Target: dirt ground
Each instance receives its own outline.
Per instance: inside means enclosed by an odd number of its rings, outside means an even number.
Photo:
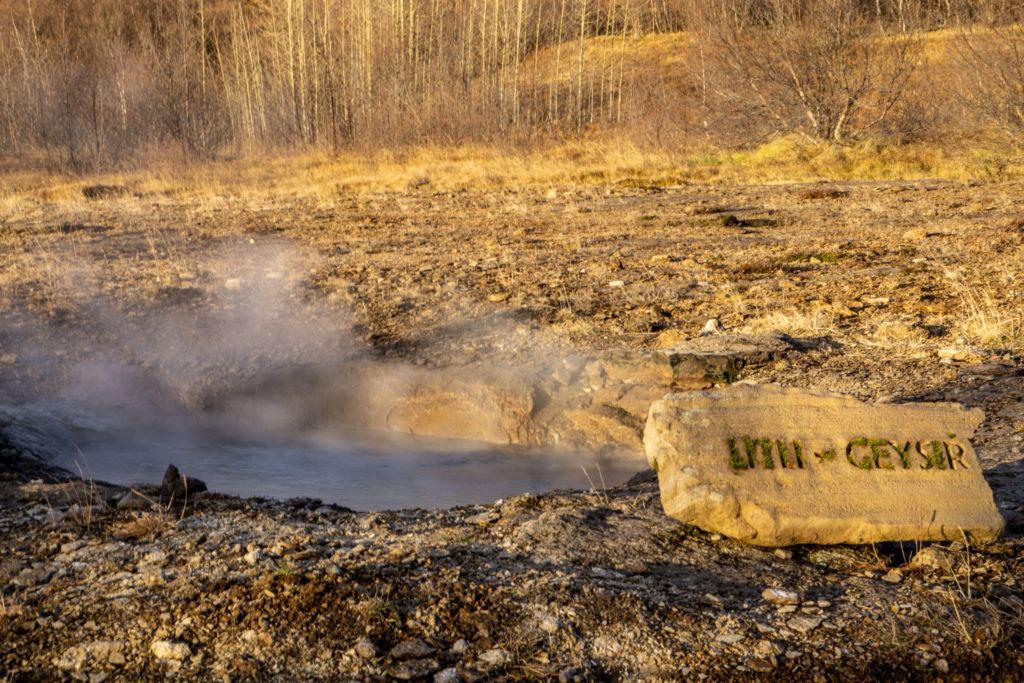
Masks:
[[[583,491],[465,510],[358,515],[328,507],[209,498],[148,534],[124,527],[135,513],[103,509],[86,528],[76,514],[28,514],[56,495],[34,490],[15,446],[6,449],[4,584],[0,609],[0,660],[7,679],[149,677],[165,672],[204,678],[429,678],[433,676],[616,679],[788,676],[809,679],[882,677],[974,679],[1020,677],[1024,453],[1024,188],[1019,183],[931,182],[723,186],[550,188],[434,193],[426,187],[402,193],[222,197],[138,196],[129,188],[94,190],[71,202],[9,201],[0,208],[0,375],[9,402],[58,391],[82,359],[104,358],[174,376],[182,400],[197,402],[212,383],[314,358],[367,357],[430,367],[519,365],[616,349],[662,349],[703,336],[780,332],[799,341],[799,350],[747,364],[743,378],[840,391],[876,401],[954,400],[986,411],[974,444],[1008,524],[1007,539],[986,549],[953,547],[934,566],[905,564],[909,550],[883,557],[872,549],[797,549],[773,555],[709,536],[665,519],[649,477],[604,498]],[[802,593],[795,611],[763,602],[761,590],[775,585]],[[125,606],[133,624],[121,635],[111,600]],[[424,643],[414,654],[389,649],[415,639]],[[287,633],[301,626],[307,633],[301,646]],[[294,543],[271,553],[272,537]],[[189,645],[171,653],[154,642]],[[235,525],[239,539],[222,538]]]

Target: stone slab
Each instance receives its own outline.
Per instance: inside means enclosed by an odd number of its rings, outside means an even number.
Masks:
[[[672,394],[652,404],[646,425],[644,443],[648,461],[658,472],[663,506],[669,515],[702,528],[760,546],[881,542],[893,540],[955,540],[967,535],[980,540],[995,539],[1005,527],[970,441],[984,414],[952,403],[870,404],[845,395],[768,385],[737,384],[715,391]]]

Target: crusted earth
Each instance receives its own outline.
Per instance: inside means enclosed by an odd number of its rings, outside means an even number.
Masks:
[[[925,182],[814,186],[558,188],[520,191],[224,198],[120,195],[51,203],[11,200],[0,211],[0,377],[4,392],[0,452],[0,675],[7,680],[256,679],[480,679],[879,678],[1014,679],[1021,672],[1024,397],[1020,287],[1024,245],[1018,184]],[[992,544],[751,548],[680,524],[665,516],[650,472],[617,489],[518,496],[493,505],[368,513],[306,500],[242,500],[206,492],[168,503],[156,492],[74,480],[46,465],[48,434],[18,420],[21,401],[67,400],[68,381],[100,383],[114,377],[181,409],[212,412],[271,383],[282,391],[309,369],[368,362],[483,377],[517,368],[540,368],[547,398],[587,396],[559,429],[636,436],[644,398],[616,390],[595,402],[593,393],[665,367],[653,353],[719,352],[722,339],[775,335],[747,345],[739,378],[849,393],[873,401],[955,401],[986,412],[973,443],[1008,529]],[[598,388],[582,382],[578,359],[599,361]],[[737,378],[711,370],[699,375],[709,389]],[[531,414],[544,411],[531,389]]]

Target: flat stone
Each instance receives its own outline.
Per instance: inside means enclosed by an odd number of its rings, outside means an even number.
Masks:
[[[183,660],[191,655],[191,648],[185,643],[161,639],[157,639],[152,642],[150,649],[153,655],[159,659],[176,660]]]
[[[389,671],[391,677],[400,680],[417,680],[425,678],[436,672],[440,669],[440,665],[438,661],[434,659],[420,659],[400,662]]]
[[[460,683],[461,678],[456,667],[451,667],[436,673],[433,678],[434,683]]]
[[[800,603],[801,599],[799,593],[782,589],[768,588],[762,592],[762,596],[767,603],[775,605],[796,605]]]
[[[910,567],[923,567],[933,569],[949,569],[952,565],[948,551],[942,547],[933,545],[923,548],[914,554],[909,563]]]
[[[362,659],[372,659],[377,657],[381,653],[378,647],[370,638],[363,636],[358,639],[354,646],[355,651]]]
[[[954,404],[870,404],[845,395],[766,385],[737,384],[716,391],[672,394],[652,405],[645,431],[645,448],[650,465],[658,471],[664,511],[679,520],[756,545],[774,547],[798,544],[857,544],[887,541],[955,540],[965,534],[980,540],[994,540],[1005,527],[970,441],[984,413]]]
[[[501,516],[497,513],[492,511],[488,511],[467,517],[463,520],[468,524],[481,525],[486,525],[497,521]]]
[[[495,648],[485,651],[480,654],[478,658],[480,662],[489,668],[496,668],[506,666],[513,661],[513,656],[509,651]]]
[[[817,628],[821,625],[823,618],[819,616],[800,616],[791,617],[787,623],[789,628],[800,633],[807,633]]]
[[[436,648],[429,645],[421,640],[418,639],[414,640],[406,640],[399,643],[392,648],[389,654],[394,659],[416,659],[428,657],[436,652]]]
[[[54,575],[56,570],[52,567],[38,566],[36,567],[28,567],[22,570],[11,582],[13,585],[21,587],[31,587],[48,583]]]
[[[895,584],[902,582],[903,578],[903,573],[897,569],[893,569],[888,572],[882,576],[882,580],[888,583]]]
[[[116,507],[119,510],[137,510],[142,511],[151,509],[155,503],[153,500],[133,491],[129,491],[118,500]]]

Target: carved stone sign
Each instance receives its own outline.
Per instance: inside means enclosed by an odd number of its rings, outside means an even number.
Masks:
[[[984,417],[981,411],[954,404],[869,404],[848,396],[768,385],[736,385],[716,391],[672,394],[652,405],[645,429],[645,448],[650,464],[658,471],[663,505],[669,516],[760,546],[781,546],[800,543],[864,543],[891,540],[954,540],[966,535],[980,539],[997,538],[1004,525],[969,439]]]

